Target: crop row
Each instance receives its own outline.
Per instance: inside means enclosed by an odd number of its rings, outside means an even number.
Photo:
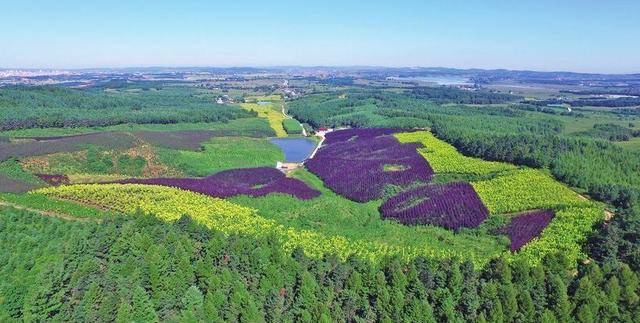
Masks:
[[[382,204],[380,208],[381,213],[384,218],[392,218],[404,224],[431,224],[454,230],[464,227],[474,228],[481,224],[488,216],[488,211],[479,198],[470,184],[462,182],[443,184],[436,184],[418,187],[395,195]]]
[[[399,133],[395,135],[401,143],[417,142],[421,143],[424,147],[417,150],[429,163],[436,173],[455,173],[479,175],[485,175],[503,171],[516,169],[515,166],[507,163],[487,161],[477,158],[467,157],[458,152],[456,148],[446,142],[439,139],[429,132],[425,131],[418,131],[414,132]]]
[[[119,181],[117,183],[127,184],[131,183],[157,185],[173,187],[200,193],[211,196],[223,198],[238,195],[262,196],[272,193],[280,193],[292,195],[300,199],[310,199],[318,196],[320,192],[311,188],[305,183],[297,179],[287,177],[281,172],[275,168],[263,167],[257,168],[249,168],[235,169],[219,172],[210,176],[202,178],[163,178],[141,179],[130,179]]]
[[[335,192],[349,199],[359,202],[369,201],[380,197],[385,186],[389,184],[401,186],[417,182],[428,182],[433,172],[427,162],[416,152],[417,144],[402,144],[390,134],[395,131],[391,129],[347,129],[328,134],[324,145],[313,158],[306,163],[307,168],[323,180],[325,184]]]

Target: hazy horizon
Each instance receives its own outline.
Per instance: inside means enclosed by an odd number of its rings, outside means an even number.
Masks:
[[[587,72],[573,70],[535,69],[528,69],[491,68],[463,67],[437,66],[393,66],[371,65],[265,65],[261,66],[257,65],[209,65],[191,66],[187,65],[181,66],[170,65],[128,66],[106,66],[74,67],[69,68],[61,67],[8,67],[0,66],[0,70],[48,71],[79,71],[102,70],[124,70],[147,69],[228,69],[238,68],[273,69],[298,68],[309,69],[315,68],[340,69],[360,68],[383,69],[452,69],[461,71],[470,70],[497,71],[502,70],[506,71],[523,72],[563,73],[615,75],[633,75],[640,74],[640,71],[634,72],[622,72],[618,73],[602,72]]]
[[[214,3],[203,1],[158,1],[151,4],[140,1],[102,1],[89,3],[73,0],[40,3],[32,0],[4,4],[4,16],[0,23],[4,47],[0,54],[0,67],[8,69],[83,69],[143,67],[192,67],[367,66],[390,67],[434,66],[465,69],[469,68],[631,74],[640,72],[639,45],[635,30],[640,30],[640,22],[633,16],[640,11],[640,3],[631,1],[565,1],[558,3],[548,0],[531,3],[506,3],[498,1],[405,1],[383,4],[360,1],[328,1],[321,4],[308,4],[289,1]]]

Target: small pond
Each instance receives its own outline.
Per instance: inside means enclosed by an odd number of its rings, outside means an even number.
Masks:
[[[274,138],[269,141],[276,145],[284,152],[285,158],[285,162],[302,162],[312,153],[316,146],[316,142],[312,140],[305,138]]]

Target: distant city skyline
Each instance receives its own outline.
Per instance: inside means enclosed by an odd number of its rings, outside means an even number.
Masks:
[[[518,1],[397,1],[382,3],[366,1],[333,0],[309,4],[297,1],[238,1],[223,3],[207,1],[105,1],[85,2],[76,0],[46,1],[25,0],[3,3],[0,24],[0,68],[15,69],[30,68],[43,69],[114,68],[136,67],[331,66],[434,67],[586,72],[591,73],[640,73],[640,35],[640,1]]]

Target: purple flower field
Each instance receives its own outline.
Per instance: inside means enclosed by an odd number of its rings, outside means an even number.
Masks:
[[[5,160],[11,157],[19,158],[23,157],[43,155],[53,153],[78,151],[86,148],[87,145],[94,145],[103,147],[106,149],[127,149],[134,146],[136,138],[129,134],[122,132],[103,132],[59,137],[42,137],[39,139],[35,139],[28,141],[22,141],[14,143],[10,142],[0,142],[0,160]]]
[[[363,140],[372,139],[380,136],[391,135],[397,132],[400,132],[400,130],[389,128],[367,128],[363,129],[357,128],[351,128],[337,131],[327,134],[325,144],[331,144],[350,141],[357,140]]]
[[[474,228],[481,224],[488,216],[488,211],[470,184],[462,182],[443,184],[436,184],[418,187],[398,194],[390,198],[379,207],[383,218],[392,218],[404,224],[431,224],[454,230],[464,227]]]
[[[42,185],[33,184],[24,182],[16,179],[11,178],[4,174],[0,174],[0,193],[22,193],[34,189],[41,187]]]
[[[272,193],[280,193],[289,194],[301,199],[310,199],[318,196],[320,192],[311,188],[305,183],[297,179],[285,177],[287,176],[275,168],[263,167],[251,168],[235,169],[223,171],[204,178],[164,178],[142,179],[131,179],[115,182],[118,183],[133,183],[170,186],[200,193],[211,196],[223,198],[239,195],[262,196]]]
[[[315,156],[305,164],[310,171],[322,179],[327,186],[337,193],[349,199],[359,202],[365,202],[381,197],[383,188],[388,184],[403,186],[419,181],[425,182],[429,181],[433,173],[432,169],[422,156],[417,153],[416,149],[420,145],[416,143],[401,144],[395,137],[390,135],[397,131],[393,129],[349,129],[329,133],[326,138],[325,143]]]
[[[510,249],[512,252],[518,250],[541,233],[551,221],[554,216],[554,212],[550,210],[539,210],[520,214],[514,217],[509,224],[499,230],[499,233],[508,235],[510,239]]]

